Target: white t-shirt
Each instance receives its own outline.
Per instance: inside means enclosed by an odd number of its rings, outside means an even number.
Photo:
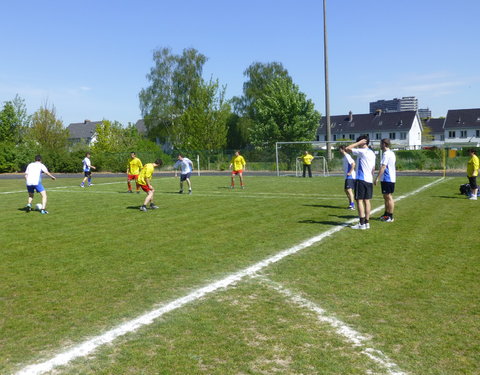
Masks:
[[[26,172],[25,170],[26,178],[26,185],[30,186],[34,186],[40,184],[42,179],[41,180],[41,176],[42,172],[48,172],[48,170],[45,165],[38,161],[31,163],[27,166]]]
[[[193,164],[191,160],[185,157],[184,156],[183,160],[178,160],[174,165],[174,169],[180,166],[181,168],[181,174],[184,174],[191,173],[193,169]]]
[[[356,180],[362,180],[368,183],[373,183],[373,176],[372,172],[375,168],[375,163],[376,157],[374,152],[370,148],[366,147],[367,148],[358,148],[352,149],[352,154],[357,156],[356,169]]]
[[[381,181],[386,182],[390,182],[395,183],[396,181],[396,157],[394,152],[390,150],[386,150],[383,154],[382,156],[381,165],[385,165],[386,167],[382,176],[381,177]]]
[[[345,176],[345,179],[356,179],[356,173],[354,169],[350,175],[347,175],[350,170],[352,165],[354,162],[353,158],[348,154],[345,154],[343,158],[343,168]]]
[[[85,157],[82,162],[83,162],[83,170],[84,172],[88,172],[90,171],[91,163],[90,159],[87,157]]]

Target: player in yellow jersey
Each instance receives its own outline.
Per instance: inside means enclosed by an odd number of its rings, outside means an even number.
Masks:
[[[140,210],[146,212],[147,210],[147,204],[150,204],[150,209],[156,209],[159,207],[154,204],[154,189],[151,183],[152,175],[153,177],[154,168],[164,165],[162,159],[158,159],[154,162],[145,164],[139,174],[137,181],[143,191],[147,192],[147,197],[145,198],[144,203],[140,208]]]
[[[468,177],[471,190],[471,194],[469,198],[471,200],[477,200],[478,187],[477,184],[477,178],[480,166],[480,162],[475,150],[476,149],[470,149],[468,150],[470,158],[467,164],[467,177]]]
[[[303,153],[305,154],[298,158],[298,159],[302,160],[303,164],[303,173],[302,175],[305,179],[306,175],[306,171],[308,170],[308,174],[311,179],[312,175],[311,166],[312,161],[315,157],[312,155],[307,151],[306,151]]]
[[[233,167],[231,177],[231,189],[233,189],[235,183],[234,179],[235,175],[238,175],[240,179],[240,185],[242,190],[244,187],[243,176],[243,172],[245,168],[246,164],[246,163],[245,159],[241,156],[239,151],[236,151],[234,156],[232,157],[231,162],[229,168]]]
[[[135,180],[136,186],[136,192],[140,194],[140,186],[137,181],[140,171],[143,167],[141,160],[137,157],[136,156],[135,152],[131,152],[130,155],[130,159],[128,160],[127,167],[127,179],[128,193],[133,193],[131,183],[132,180]]]

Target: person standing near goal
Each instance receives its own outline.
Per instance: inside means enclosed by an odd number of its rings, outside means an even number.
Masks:
[[[308,170],[309,179],[310,178],[312,178],[312,172],[311,167],[312,161],[315,157],[308,152],[309,151],[304,151],[304,155],[303,155],[298,159],[302,160],[303,166],[303,170],[302,177],[305,178],[306,176],[306,171]]]
[[[140,171],[143,167],[141,160],[137,157],[135,152],[131,152],[130,155],[130,159],[128,160],[127,167],[127,179],[128,193],[133,193],[131,183],[132,180],[135,180],[136,186],[136,190],[137,194],[140,193],[140,186],[137,181]]]
[[[239,151],[236,151],[234,156],[232,157],[231,162],[229,168],[233,167],[231,177],[231,189],[233,189],[235,184],[235,180],[234,179],[235,175],[239,175],[241,189],[244,189],[243,174],[244,168],[245,170],[246,163],[245,159],[241,156]]]
[[[471,200],[477,200],[477,195],[478,191],[477,180],[478,173],[480,166],[480,162],[475,150],[476,149],[470,149],[468,150],[470,158],[467,164],[467,177],[468,177],[471,190],[471,194],[468,198]]]
[[[179,167],[181,168],[180,183],[180,187],[179,194],[183,194],[183,185],[184,181],[186,181],[188,185],[188,194],[192,195],[192,188],[190,179],[192,171],[193,171],[193,164],[191,160],[179,153],[177,162],[174,164],[173,168],[175,169]]]
[[[161,159],[157,159],[154,163],[148,163],[144,165],[138,177],[138,183],[143,191],[147,192],[147,196],[145,199],[143,204],[140,208],[140,211],[147,212],[147,205],[150,204],[150,209],[158,209],[159,207],[154,204],[154,189],[152,185],[151,186],[151,181],[153,176],[154,168],[158,167],[163,165],[163,161]]]
[[[368,147],[369,141],[368,135],[361,135],[356,140],[356,142],[346,147],[346,151],[351,153],[357,156],[356,166],[355,195],[355,199],[357,203],[357,208],[360,222],[350,228],[364,230],[371,228],[369,222],[371,207],[371,201],[373,194],[373,175],[375,168],[375,163],[376,157],[374,151]]]
[[[355,168],[356,165],[353,159],[345,150],[347,146],[341,145],[339,147],[339,151],[343,156],[343,168],[345,176],[344,188],[347,198],[349,202],[347,209],[351,210],[355,210],[354,197],[353,190],[355,186],[355,181],[356,177]]]
[[[377,186],[379,179],[381,182],[381,188],[384,199],[385,208],[385,212],[380,218],[381,221],[386,222],[393,222],[394,203],[393,194],[395,189],[396,177],[396,157],[394,152],[390,150],[391,142],[389,138],[383,138],[380,145],[383,153],[380,168],[377,176],[374,182]]]
[[[40,161],[42,160],[40,155],[35,155],[35,162],[30,163],[27,167],[25,173],[25,177],[28,194],[28,200],[25,209],[28,212],[30,212],[32,208],[32,203],[34,196],[35,190],[41,195],[42,199],[42,209],[40,210],[41,214],[48,214],[48,211],[46,210],[47,200],[47,195],[45,189],[42,184],[41,174],[44,173],[49,176],[52,180],[56,179],[48,170],[44,164]]]

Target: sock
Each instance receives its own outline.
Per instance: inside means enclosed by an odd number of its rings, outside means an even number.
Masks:
[[[363,219],[361,216],[360,220],[360,224],[363,225],[364,225],[366,220],[364,216]]]

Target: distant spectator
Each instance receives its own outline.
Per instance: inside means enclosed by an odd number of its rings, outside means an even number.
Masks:
[[[470,158],[467,164],[467,175],[469,182],[471,190],[471,194],[469,198],[471,200],[477,200],[478,188],[477,182],[477,178],[480,166],[480,162],[475,150],[476,149],[471,149],[467,151],[469,152]]]
[[[302,177],[305,178],[306,176],[306,172],[308,169],[308,174],[310,179],[312,177],[312,173],[311,168],[312,161],[315,157],[312,155],[307,151],[306,151],[303,153],[305,154],[298,158],[301,160],[302,160],[303,165],[303,170]]]

